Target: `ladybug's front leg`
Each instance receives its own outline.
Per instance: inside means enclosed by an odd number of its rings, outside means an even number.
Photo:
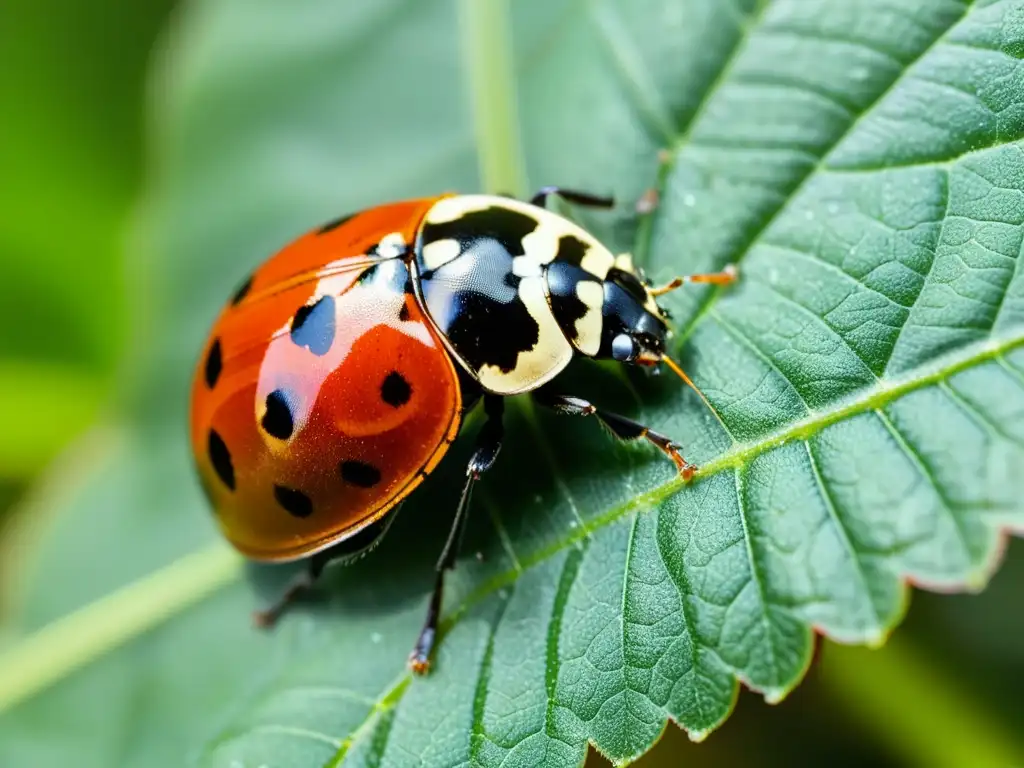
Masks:
[[[502,419],[504,408],[503,398],[493,395],[484,395],[484,407],[488,418],[477,436],[476,448],[467,466],[466,479],[445,545],[436,567],[435,583],[425,622],[409,659],[409,665],[414,673],[423,674],[429,671],[432,651],[436,638],[442,602],[445,572],[454,568],[465,531],[472,489],[479,476],[492,467],[500,450],[504,432]]]

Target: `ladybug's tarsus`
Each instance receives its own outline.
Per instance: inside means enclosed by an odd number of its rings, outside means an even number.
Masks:
[[[252,616],[254,625],[259,628],[266,629],[272,628],[290,605],[311,589],[318,579],[329,559],[321,553],[310,558],[307,562],[307,566],[295,575],[278,599],[266,609],[253,612]]]
[[[534,399],[540,404],[564,415],[595,416],[618,438],[624,441],[645,439],[665,454],[676,466],[684,480],[689,480],[696,470],[695,465],[689,463],[681,454],[681,447],[666,436],[626,417],[600,409],[584,399],[572,396],[552,394],[540,391],[534,394]]]
[[[636,202],[635,207],[636,213],[640,215],[647,215],[653,213],[657,208],[660,203],[660,194],[657,188],[652,187],[646,190]]]
[[[504,433],[503,421],[504,401],[501,397],[485,394],[484,403],[487,420],[478,434],[476,448],[467,465],[466,479],[445,545],[436,566],[436,578],[425,621],[409,659],[409,667],[415,674],[424,674],[429,671],[431,655],[436,638],[442,604],[445,572],[454,568],[464,537],[473,487],[483,474],[493,466],[500,450]]]

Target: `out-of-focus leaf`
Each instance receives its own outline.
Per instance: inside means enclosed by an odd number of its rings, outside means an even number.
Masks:
[[[32,477],[64,443],[93,418],[105,383],[124,338],[123,231],[142,176],[142,87],[148,50],[172,0],[127,4],[104,0],[85,4],[63,0],[6,0],[0,7],[0,103],[4,104],[4,118],[0,122],[0,211],[0,375],[0,424],[0,476]],[[20,369],[27,373],[23,382],[9,377]],[[35,418],[38,429],[28,429]]]
[[[99,382],[76,366],[6,362],[0,358],[0,422],[3,426],[3,436],[0,440],[0,479],[15,479],[33,474],[51,458],[53,450],[71,435],[86,428],[95,417],[101,395]]]
[[[634,200],[658,174],[658,151],[667,147],[659,210],[639,221],[624,203],[614,216],[587,218],[610,242],[633,249],[655,278],[740,263],[744,278],[733,291],[693,291],[673,297],[679,354],[722,417],[716,421],[692,393],[669,382],[632,381],[593,367],[570,371],[565,385],[680,438],[704,470],[688,488],[649,450],[612,446],[592,425],[513,408],[506,451],[477,499],[466,555],[447,594],[446,630],[433,675],[412,681],[402,665],[420,623],[432,564],[454,498],[462,448],[404,510],[392,536],[373,557],[328,579],[329,601],[290,618],[269,638],[243,626],[253,595],[238,582],[179,612],[147,635],[124,631],[125,644],[6,714],[0,728],[0,763],[256,766],[578,764],[589,741],[620,762],[648,750],[670,717],[701,738],[728,717],[741,681],[775,701],[796,686],[809,662],[815,629],[847,642],[880,642],[905,610],[907,581],[948,589],[982,585],[998,556],[1001,530],[1024,527],[1024,280],[1018,267],[1024,223],[1024,3],[880,0],[777,2],[560,2],[513,4],[520,111],[530,182],[568,184]],[[294,233],[353,207],[450,187],[472,189],[473,166],[454,5],[448,2],[303,5],[225,0],[194,4],[178,35],[160,120],[160,176],[149,201],[147,327],[132,427],[66,504],[35,561],[38,586],[22,598],[21,626],[38,627],[194,549],[212,529],[182,450],[185,382],[215,308],[254,264]],[[100,603],[92,626],[113,619]],[[3,660],[33,656],[17,646]]]

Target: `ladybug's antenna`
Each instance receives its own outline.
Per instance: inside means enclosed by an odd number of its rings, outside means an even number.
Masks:
[[[675,290],[686,284],[698,283],[702,284],[725,285],[734,282],[737,276],[737,270],[734,264],[729,264],[722,271],[715,273],[698,274],[678,277],[661,286],[647,289],[652,296],[658,297]]]
[[[677,363],[666,355],[661,355],[661,361],[668,367],[686,384],[694,390],[711,412],[717,415],[717,411],[700,389],[695,384]]]

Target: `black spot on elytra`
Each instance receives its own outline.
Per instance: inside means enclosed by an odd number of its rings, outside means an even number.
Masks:
[[[334,219],[321,226],[317,231],[317,235],[324,235],[336,229],[351,220],[356,214],[347,214]]]
[[[208,388],[213,389],[217,382],[222,371],[223,360],[222,359],[222,349],[220,339],[216,338],[212,344],[208,352],[205,363],[204,370],[205,380]]]
[[[356,460],[346,460],[340,463],[339,469],[342,479],[346,482],[364,488],[371,488],[380,482],[381,478],[380,470],[371,464]]]
[[[236,306],[244,300],[251,290],[254,278],[250,275],[238,288],[231,298],[231,305]]]
[[[452,298],[456,311],[446,330],[448,338],[454,348],[473,370],[480,370],[485,365],[494,365],[507,374],[515,368],[520,353],[533,349],[539,340],[539,326],[528,310],[525,304],[518,300],[507,303],[500,303],[479,293],[464,291],[455,294]]]
[[[408,301],[404,301],[399,312],[399,320],[404,322],[410,320],[410,312],[408,304]]]
[[[304,493],[298,490],[279,485],[275,485],[273,491],[275,499],[280,505],[284,509],[293,516],[299,518],[307,518],[313,513],[313,505],[311,499]]]
[[[538,221],[530,215],[500,206],[494,206],[481,210],[471,211],[456,219],[436,224],[428,223],[424,225],[422,233],[423,244],[446,239],[458,240],[463,246],[463,251],[469,250],[473,241],[486,238],[498,241],[505,250],[513,256],[524,255],[522,239],[538,228]]]
[[[231,455],[224,441],[216,431],[211,429],[208,435],[208,456],[217,475],[224,485],[233,491],[235,487],[235,478]]]
[[[261,424],[264,430],[270,435],[281,440],[285,440],[291,437],[294,426],[292,413],[286,395],[282,390],[278,389],[268,394],[265,402],[266,408]]]
[[[296,312],[291,325],[291,339],[296,345],[306,347],[314,354],[320,356],[327,354],[333,342],[335,334],[335,301],[333,296],[325,295],[312,305],[305,305]]]
[[[407,403],[411,397],[412,391],[408,382],[398,371],[392,371],[385,378],[381,386],[381,397],[384,402],[395,408],[401,407]]]
[[[556,254],[555,261],[567,263],[576,266],[580,266],[590,246],[575,236],[571,235],[563,235],[559,240],[558,248]]]

